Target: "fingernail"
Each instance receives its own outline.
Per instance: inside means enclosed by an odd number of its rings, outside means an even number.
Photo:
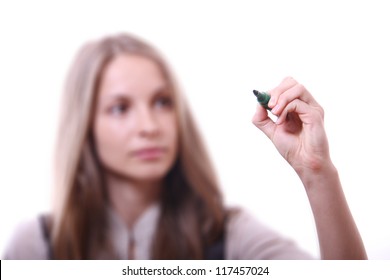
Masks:
[[[273,97],[272,96],[269,102],[268,101],[268,106],[273,107],[275,104],[275,98]]]
[[[280,107],[279,104],[277,105],[273,108],[271,112],[276,115],[278,112]]]

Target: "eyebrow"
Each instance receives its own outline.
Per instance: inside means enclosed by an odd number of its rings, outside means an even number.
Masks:
[[[102,100],[107,101],[113,100],[117,100],[128,99],[129,97],[129,95],[125,93],[120,92],[116,92],[118,93],[111,94],[107,96],[107,95],[102,97]]]
[[[132,99],[131,98],[132,93],[119,91],[114,93],[113,93],[102,97],[102,101],[122,100]],[[171,96],[173,95],[168,85],[164,85],[155,89],[151,95],[151,99],[152,98],[161,94],[167,94]]]

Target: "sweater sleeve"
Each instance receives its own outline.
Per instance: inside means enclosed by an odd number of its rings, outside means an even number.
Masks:
[[[230,210],[226,231],[226,259],[243,259],[247,260],[254,259],[277,259],[281,260],[296,259],[313,259],[313,257],[298,247],[295,243],[272,230],[261,223],[246,211],[239,209]]]
[[[40,222],[39,217],[35,218],[22,223],[17,226],[6,247],[4,254],[4,259],[15,260],[39,260],[48,259],[48,248],[45,240],[43,231]]]

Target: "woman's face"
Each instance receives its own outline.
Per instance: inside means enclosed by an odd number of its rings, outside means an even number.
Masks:
[[[97,92],[97,99],[93,130],[99,158],[104,168],[109,172],[137,182],[157,182],[165,176],[172,166],[176,158],[178,142],[178,131],[173,97],[168,84],[157,64],[148,58],[136,55],[122,54],[115,57],[104,69]]]

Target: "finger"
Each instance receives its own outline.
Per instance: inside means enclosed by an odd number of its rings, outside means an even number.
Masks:
[[[295,99],[286,106],[280,115],[276,122],[277,125],[283,124],[285,121],[289,113],[296,113],[299,117],[302,123],[304,124],[308,124],[320,121],[322,122],[323,120],[323,111],[321,107],[314,107],[299,99]]]
[[[269,107],[272,108],[278,103],[279,96],[284,92],[291,88],[292,87],[297,83],[292,77],[287,77],[282,80],[282,81],[278,86],[273,89],[269,91],[271,98],[268,104]]]
[[[296,83],[295,85],[285,91],[281,94],[280,94],[276,105],[273,107],[272,112],[275,115],[279,115],[285,108],[289,103],[296,99],[299,99],[310,105],[315,107],[319,107],[320,106],[315,100],[310,93],[302,84]]]
[[[268,138],[272,139],[272,136],[274,132],[276,125],[272,120],[273,119],[269,118],[267,110],[258,104],[256,110],[256,111],[252,119],[252,123],[264,133]]]
[[[289,103],[296,99],[299,99],[309,104],[309,105],[318,106],[318,104],[311,95],[302,84],[296,83],[294,85],[285,91],[280,94],[278,98],[277,104],[273,107],[272,112],[275,115],[279,115],[285,108]]]

